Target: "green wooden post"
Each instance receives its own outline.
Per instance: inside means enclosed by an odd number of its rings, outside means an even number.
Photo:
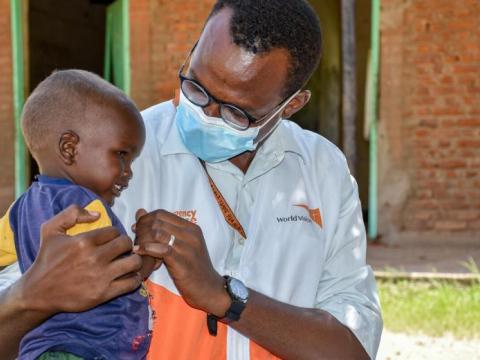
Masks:
[[[14,119],[15,125],[14,145],[15,155],[15,197],[17,198],[26,190],[27,184],[27,152],[22,133],[20,122],[21,114],[25,99],[24,66],[23,36],[23,0],[10,0],[11,35],[12,61],[13,65],[12,72],[13,94]]]
[[[120,88],[128,95],[130,95],[131,83],[130,54],[130,35],[129,12],[129,0],[117,0],[107,7],[106,32],[105,59],[104,73],[105,78]]]
[[[368,98],[370,103],[368,105],[371,111],[371,119],[367,119],[370,123],[370,132],[369,130],[370,144],[369,197],[368,226],[368,233],[369,239],[374,240],[378,237],[378,169],[377,128],[378,104],[378,83],[380,56],[380,0],[372,0],[371,33],[371,39],[370,66],[369,73],[370,79],[369,94]]]

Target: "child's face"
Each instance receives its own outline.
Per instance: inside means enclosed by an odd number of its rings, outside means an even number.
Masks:
[[[140,153],[143,147],[145,139],[145,128],[133,115],[115,109],[98,107],[88,111],[87,116],[94,116],[94,122],[99,125],[82,133],[78,144],[75,163],[71,168],[70,176],[73,178],[74,182],[91,190],[111,205],[114,201],[128,185],[132,175],[131,165],[133,161]]]

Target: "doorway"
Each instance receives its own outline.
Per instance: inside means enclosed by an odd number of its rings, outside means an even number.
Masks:
[[[343,144],[342,133],[342,69],[341,30],[341,2],[337,0],[314,0],[309,1],[318,14],[322,26],[323,44],[323,55],[320,65],[306,86],[312,93],[312,97],[307,106],[294,116],[293,120],[305,129],[316,132],[323,136],[342,149]],[[364,216],[365,223],[367,223],[369,179],[369,143],[364,136],[364,111],[366,80],[367,59],[370,46],[370,17],[371,7],[370,0],[357,0],[355,17],[356,45],[357,105],[356,127],[357,131],[356,142],[357,158],[356,175]]]
[[[28,36],[18,41],[25,41],[28,56],[21,70],[22,75],[26,78],[25,88],[30,92],[47,76],[54,70],[73,68],[87,70],[102,76],[129,94],[130,84],[129,0],[72,0],[68,1],[58,0],[27,0],[27,15],[23,25],[28,29]],[[16,180],[17,183],[27,186],[38,172],[38,166],[30,156],[25,166],[30,170],[26,178]],[[16,122],[20,120],[17,115]]]
[[[28,5],[28,49],[29,59],[26,71],[28,87],[31,92],[38,84],[55,70],[75,68],[91,71],[103,77],[105,44],[106,4],[84,0],[29,0]],[[38,167],[34,159],[30,156],[30,182],[38,173]]]

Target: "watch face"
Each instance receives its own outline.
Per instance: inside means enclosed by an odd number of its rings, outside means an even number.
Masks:
[[[234,297],[243,302],[245,302],[248,298],[248,290],[242,282],[234,278],[231,278],[229,282],[229,287],[230,291]]]

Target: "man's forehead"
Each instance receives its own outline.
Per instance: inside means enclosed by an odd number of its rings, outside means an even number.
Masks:
[[[267,53],[255,54],[233,43],[230,33],[230,26],[231,10],[226,8],[211,18],[206,25],[192,58],[192,67],[202,83],[215,96],[216,87],[220,84],[226,89],[230,88],[230,93],[239,93],[242,97],[245,92],[254,93],[265,98],[264,100],[269,103],[273,100],[268,97],[281,97],[275,101],[281,101],[287,77],[289,64],[289,55],[287,49],[274,49]],[[230,99],[218,98],[225,101]]]

